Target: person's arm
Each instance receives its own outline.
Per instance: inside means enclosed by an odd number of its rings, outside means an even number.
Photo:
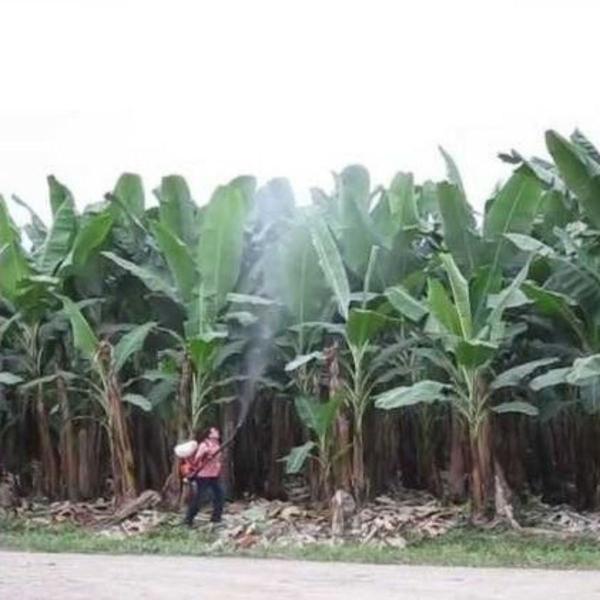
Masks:
[[[200,443],[196,452],[191,462],[193,466],[192,472],[192,476],[196,474],[202,467],[207,454],[208,450],[206,443]]]
[[[201,462],[208,453],[209,449],[206,443],[202,441],[199,445],[195,455],[194,460],[197,463]]]
[[[195,465],[191,459],[185,459],[181,461],[180,470],[180,474],[183,479],[187,480],[192,475],[195,470]]]

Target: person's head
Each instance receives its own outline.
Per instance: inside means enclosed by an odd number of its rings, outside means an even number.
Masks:
[[[212,426],[205,429],[200,432],[197,437],[197,442],[201,442],[205,440],[210,439],[218,441],[220,438],[220,433],[217,427]]]

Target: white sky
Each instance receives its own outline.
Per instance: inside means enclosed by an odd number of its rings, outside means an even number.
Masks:
[[[543,131],[551,126],[567,134],[577,125],[600,145],[598,29],[600,4],[591,0],[415,0],[411,1],[293,0],[144,0],[0,0],[0,190],[6,197],[15,192],[48,216],[45,176],[52,172],[72,189],[80,206],[100,199],[124,170],[142,173],[149,193],[163,174],[180,173],[187,177],[197,201],[204,202],[214,186],[239,174],[253,173],[261,180],[286,174],[304,199],[310,185],[331,186],[330,172],[355,161],[367,165],[375,182],[388,182],[396,170],[414,170],[418,179],[443,176],[444,168],[436,146],[441,143],[458,162],[472,203],[480,208],[491,188],[510,171],[495,155],[514,146],[525,154],[544,153]]]

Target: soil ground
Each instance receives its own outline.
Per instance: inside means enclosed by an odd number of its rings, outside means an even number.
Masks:
[[[133,598],[186,600],[210,597],[231,600],[322,600],[402,599],[407,600],[511,600],[522,597],[528,600],[600,599],[600,572],[557,571],[346,564],[254,559],[56,554],[0,552],[0,598],[60,600]]]

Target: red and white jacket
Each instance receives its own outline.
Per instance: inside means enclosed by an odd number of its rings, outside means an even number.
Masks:
[[[200,443],[194,456],[184,462],[182,470],[183,476],[188,476],[192,474],[196,477],[209,478],[214,478],[219,477],[222,467],[222,463],[221,456],[218,452],[220,445],[216,440],[207,439]]]

